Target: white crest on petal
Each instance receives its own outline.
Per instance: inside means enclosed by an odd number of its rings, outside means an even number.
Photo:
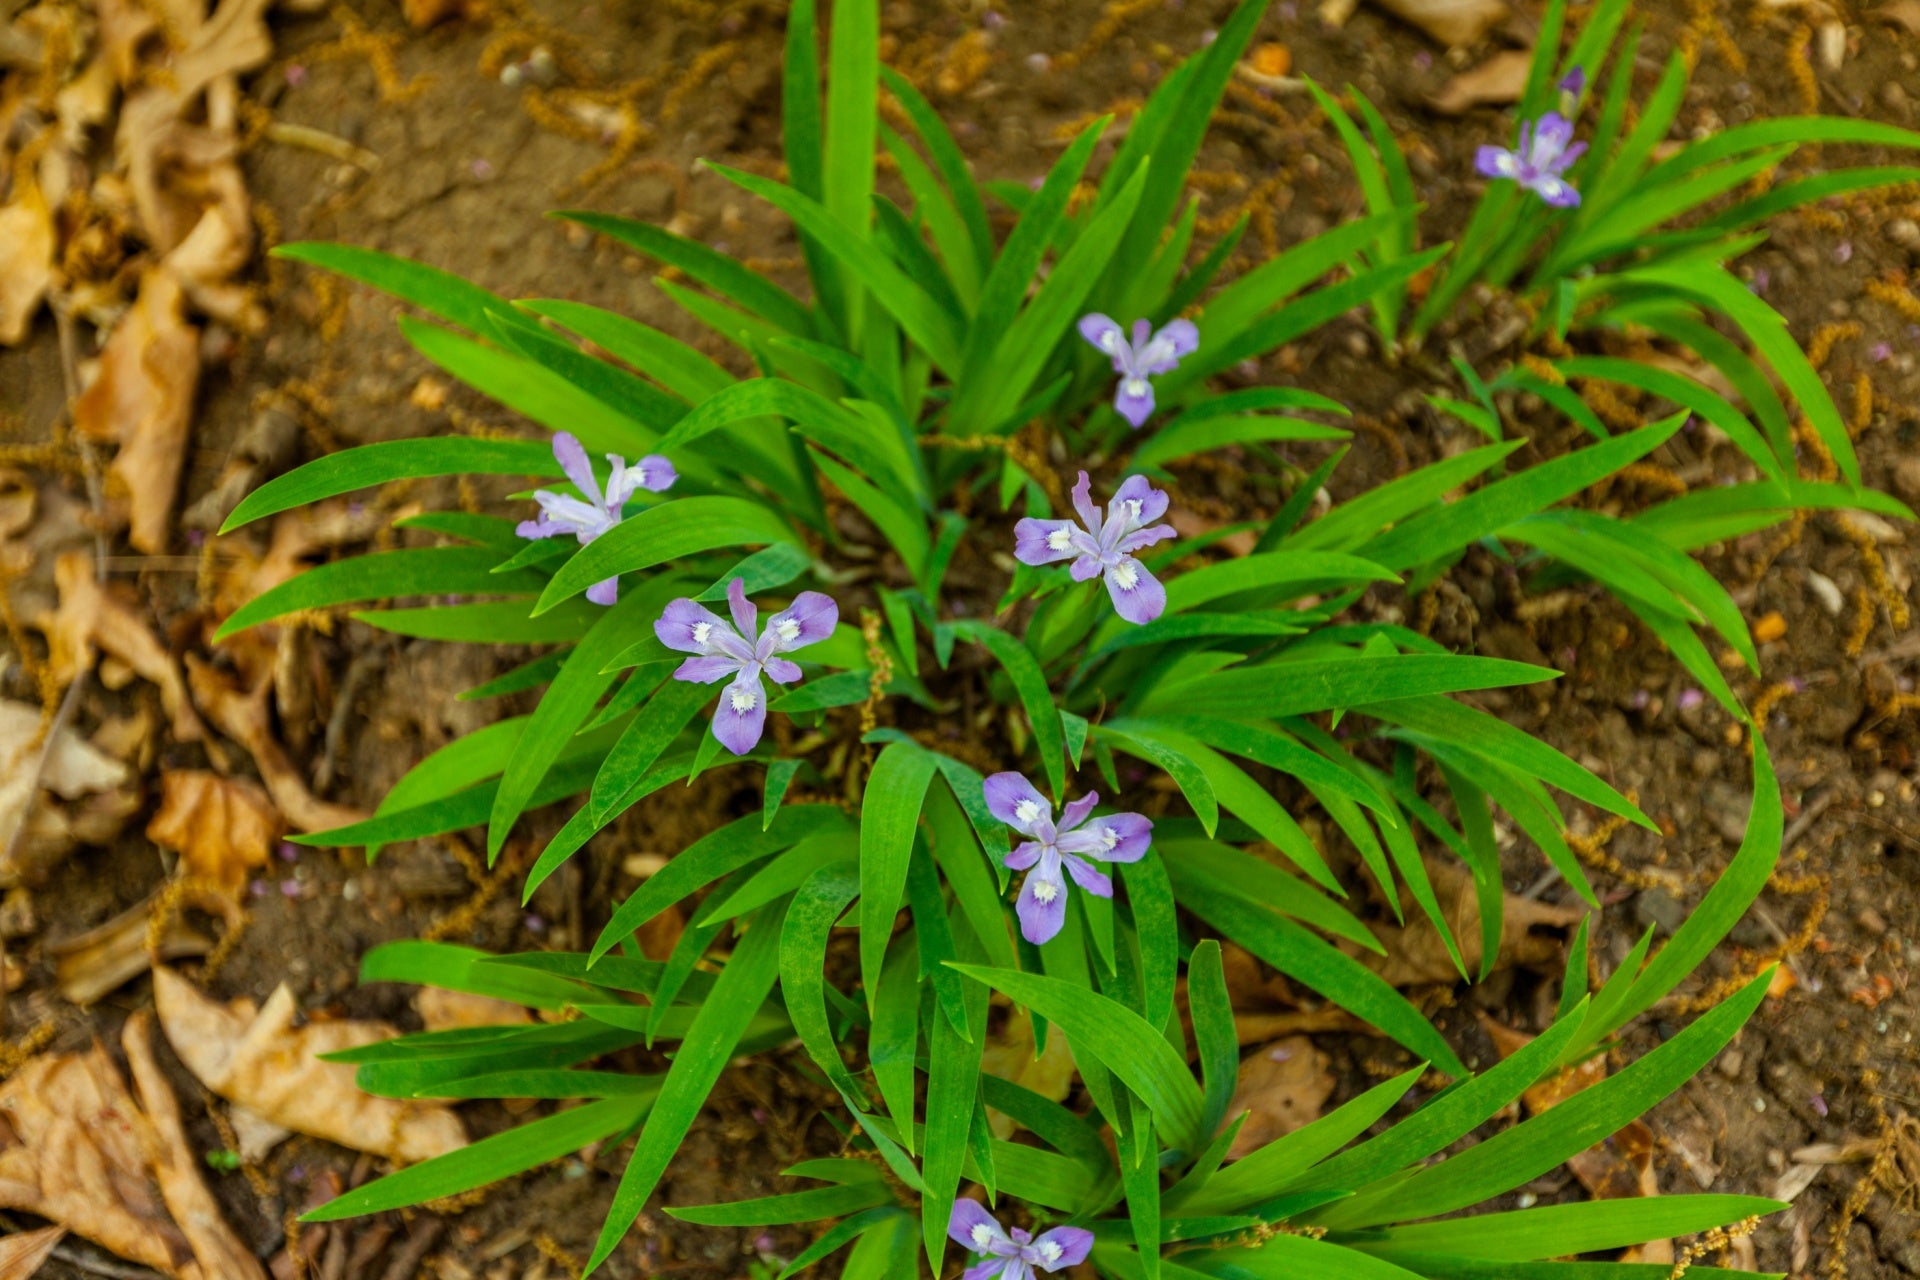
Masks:
[[[713,623],[702,621],[692,626],[692,639],[697,644],[705,645],[708,641],[713,629]]]
[[[1036,901],[1043,904],[1052,902],[1059,894],[1059,887],[1053,882],[1049,880],[1037,880],[1034,884],[1034,896]]]
[[[986,1252],[994,1242],[994,1233],[991,1227],[984,1223],[978,1223],[971,1228],[970,1239],[976,1250],[980,1252]]]
[[[795,620],[789,617],[780,619],[775,625],[775,633],[783,643],[790,643],[799,636],[801,629],[800,624]]]
[[[729,691],[729,699],[732,710],[743,714],[751,711],[755,707],[757,698],[754,691],[745,689],[735,689]]]
[[[1040,814],[1040,806],[1034,801],[1030,799],[1022,799],[1015,805],[1015,815],[1021,823],[1032,823]]]
[[[1139,580],[1139,574],[1133,562],[1124,560],[1108,569],[1114,582],[1122,591],[1129,591],[1135,588]]]

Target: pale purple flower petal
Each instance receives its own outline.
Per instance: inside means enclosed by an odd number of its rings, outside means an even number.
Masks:
[[[1022,843],[1013,849],[1004,860],[1005,866],[1012,870],[1028,870],[1037,862],[1044,848],[1043,844],[1037,841],[1031,840]]]
[[[539,518],[520,522],[516,527],[516,536],[529,539],[541,539],[573,530],[544,516]]]
[[[975,1254],[990,1254],[1004,1258],[1016,1251],[1013,1242],[997,1220],[978,1202],[962,1197],[954,1201],[947,1230],[948,1237]]]
[[[1123,556],[1106,571],[1105,580],[1117,613],[1127,621],[1139,624],[1149,623],[1161,616],[1166,606],[1166,590],[1150,572],[1132,556]]]
[[[1179,359],[1198,348],[1198,329],[1190,320],[1179,318],[1170,322],[1158,331],[1140,352],[1139,367],[1141,372],[1154,375],[1172,371],[1178,365]]]
[[[1476,151],[1475,169],[1482,175],[1491,178],[1517,178],[1519,171],[1519,159],[1512,151],[1493,145],[1482,145]]]
[[[1095,554],[1086,554],[1077,559],[1070,568],[1070,574],[1075,582],[1084,582],[1100,575],[1104,567],[1100,558]]]
[[[1536,122],[1522,122],[1516,147],[1511,150],[1484,145],[1477,152],[1475,166],[1480,173],[1491,178],[1508,179],[1533,192],[1553,208],[1575,207],[1580,201],[1579,192],[1562,176],[1585,151],[1585,144],[1573,142],[1574,124],[1558,112],[1549,111]]]
[[[1023,936],[1030,944],[1041,945],[1055,937],[1064,926],[1066,906],[1066,888],[1057,858],[1043,858],[1040,865],[1028,873],[1016,903],[1016,913],[1021,923]]]
[[[1053,520],[1028,517],[1021,520],[1015,525],[1016,545],[1014,554],[1017,560],[1027,565],[1040,565],[1072,557],[1083,552],[1084,535],[1076,539],[1080,527],[1070,520]]]
[[[765,660],[762,665],[764,674],[770,679],[779,684],[788,684],[801,678],[803,672],[798,664],[784,658],[773,656]]]
[[[1119,541],[1117,549],[1122,552],[1134,552],[1168,539],[1178,537],[1177,531],[1170,525],[1163,524],[1137,530],[1127,535]]]
[[[1154,488],[1145,476],[1133,475],[1123,481],[1109,505],[1109,520],[1120,514],[1124,514],[1131,528],[1137,529],[1157,522],[1169,508],[1169,498],[1165,493]]]
[[[1079,473],[1077,482],[1071,493],[1071,501],[1082,524],[1090,534],[1096,534],[1101,526],[1100,508],[1091,501],[1091,480],[1088,473],[1082,469]]]
[[[764,731],[766,712],[766,694],[757,675],[743,670],[739,677],[722,691],[713,723],[714,733],[723,745],[736,756],[745,755],[757,745]]]
[[[824,593],[809,591],[799,594],[788,608],[769,619],[767,630],[774,638],[773,652],[787,652],[825,640],[831,636],[838,622],[838,604]]]
[[[560,431],[553,438],[553,451],[564,472],[586,499],[596,505],[601,505],[602,495],[587,455],[579,440],[569,432]]]
[[[730,612],[739,635],[751,641],[755,635],[758,613],[757,608],[746,597],[744,578],[735,577],[729,584],[727,591]]]
[[[1026,778],[1017,772],[1005,771],[987,777],[983,783],[983,794],[989,810],[996,819],[1029,836],[1036,836],[1038,824],[1051,821],[1051,805]]]
[[[1099,795],[1098,791],[1092,791],[1077,799],[1066,804],[1056,825],[1063,838],[1060,842],[1061,847],[1065,847],[1064,834],[1078,828],[1098,803]]]
[[[1035,1264],[1050,1272],[1078,1265],[1087,1258],[1095,1242],[1093,1231],[1075,1227],[1058,1227],[1045,1232],[1024,1251]]]
[[[1083,858],[1063,854],[1062,863],[1074,881],[1082,890],[1102,898],[1111,898],[1114,893],[1111,876],[1097,870]]]
[[[1155,398],[1152,385],[1145,376],[1128,375],[1122,377],[1117,388],[1114,403],[1115,411],[1135,429],[1141,427],[1151,416],[1155,407]]]
[[[1155,396],[1148,378],[1177,369],[1180,358],[1198,348],[1198,331],[1191,321],[1177,318],[1154,333],[1149,319],[1136,319],[1129,337],[1113,319],[1095,312],[1082,318],[1078,326],[1084,339],[1111,358],[1114,371],[1120,378],[1114,402],[1116,411],[1135,428],[1142,426],[1155,408]]]
[[[675,671],[672,678],[684,682],[710,684],[733,675],[740,669],[740,664],[735,660],[722,656],[701,656],[686,658]]]
[[[1114,360],[1114,367],[1117,373],[1122,370],[1121,360],[1129,345],[1124,332],[1117,322],[1102,313],[1090,313],[1079,320],[1078,329],[1084,339]]]
[[[1017,1269],[1025,1266],[1016,1258],[991,1257],[968,1268],[962,1273],[962,1280],[1027,1280],[1016,1270],[1010,1275],[1010,1269]],[[1026,1276],[1032,1275],[1029,1270]]]
[[[734,640],[743,658],[747,653],[745,645],[727,622],[695,601],[683,597],[671,601],[654,625],[656,636],[667,648],[682,652],[706,655],[726,652],[720,647],[724,638]]]
[[[618,601],[618,575],[598,582],[586,590],[585,595],[590,602],[604,606],[610,606]]]

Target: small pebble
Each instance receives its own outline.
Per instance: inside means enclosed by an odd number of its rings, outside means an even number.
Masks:
[[[1755,1097],[1752,1102],[1752,1109],[1757,1113],[1764,1113],[1767,1109],[1767,1105],[1764,1097]]]

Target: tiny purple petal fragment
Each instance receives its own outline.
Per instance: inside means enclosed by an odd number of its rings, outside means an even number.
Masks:
[[[1587,144],[1573,142],[1573,124],[1558,112],[1548,112],[1537,121],[1522,122],[1517,146],[1513,149],[1482,145],[1476,155],[1476,170],[1486,177],[1512,180],[1538,195],[1546,204],[1558,208],[1576,207],[1580,202],[1580,193],[1562,176],[1584,152]]]
[[[1152,824],[1148,818],[1132,813],[1091,816],[1100,796],[1094,791],[1068,804],[1056,821],[1050,802],[1022,774],[1009,771],[990,776],[983,781],[983,797],[992,815],[1028,838],[1005,859],[1008,868],[1028,872],[1015,904],[1025,939],[1038,946],[1054,938],[1064,926],[1068,877],[1084,891],[1103,897],[1112,897],[1112,879],[1092,863],[1137,862],[1150,847]]]
[[[1091,313],[1081,318],[1078,327],[1083,338],[1111,359],[1114,371],[1120,378],[1114,402],[1116,411],[1136,429],[1142,426],[1155,409],[1155,399],[1150,377],[1175,370],[1181,358],[1198,348],[1198,331],[1192,321],[1177,318],[1155,332],[1147,319],[1137,319],[1129,336],[1115,320],[1101,313]]]
[[[1074,1227],[1056,1227],[1035,1238],[1022,1228],[1005,1229],[982,1205],[963,1197],[954,1201],[947,1232],[949,1238],[983,1260],[965,1271],[963,1280],[1032,1280],[1037,1273],[1052,1273],[1079,1265],[1089,1254],[1095,1241],[1092,1231]]]
[[[688,597],[671,600],[653,626],[657,637],[667,648],[692,655],[674,673],[674,680],[708,685],[733,677],[721,692],[713,722],[714,736],[737,757],[754,749],[764,733],[768,695],[762,679],[781,685],[800,679],[801,667],[781,655],[829,638],[838,623],[837,603],[821,592],[802,592],[788,608],[771,616],[756,640],[749,639],[757,622],[758,609],[746,599],[744,578],[734,578],[728,588],[731,623]]]
[[[617,455],[606,454],[611,470],[605,491],[601,489],[583,445],[570,433],[562,431],[553,436],[553,452],[563,471],[582,496],[577,497],[541,489],[533,494],[542,511],[538,518],[521,522],[516,529],[517,536],[534,539],[570,534],[584,547],[623,521],[625,504],[638,489],[661,493],[677,481],[677,474],[666,458],[651,454],[630,465]],[[591,602],[608,607],[618,601],[618,577],[609,578],[591,586],[585,594]]]
[[[1151,622],[1165,612],[1166,590],[1133,553],[1177,535],[1172,525],[1156,523],[1168,508],[1167,494],[1152,487],[1144,477],[1134,476],[1124,481],[1108,506],[1104,521],[1099,507],[1091,502],[1090,477],[1082,470],[1072,496],[1080,522],[1023,518],[1016,526],[1016,559],[1031,566],[1072,559],[1072,576],[1080,582],[1102,575],[1115,608],[1122,618],[1137,625]]]

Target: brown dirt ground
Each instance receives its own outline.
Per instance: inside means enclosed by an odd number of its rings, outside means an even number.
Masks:
[[[380,157],[370,175],[311,151],[261,144],[246,156],[247,181],[286,239],[338,239],[419,257],[512,296],[560,296],[616,307],[690,339],[697,333],[648,283],[650,265],[541,217],[551,207],[583,206],[654,219],[768,262],[798,288],[794,245],[783,223],[691,163],[706,155],[770,173],[777,164],[780,5],[534,0],[526,16],[409,32],[391,5],[360,6],[409,90],[384,92],[366,56],[336,57],[340,16],[276,16],[279,57],[249,88],[281,120],[330,131]],[[1661,1187],[1767,1194],[1803,1145],[1877,1136],[1888,1113],[1920,1112],[1909,968],[1920,961],[1920,836],[1914,816],[1915,728],[1892,698],[1909,690],[1920,649],[1879,615],[1860,655],[1848,654],[1852,607],[1829,615],[1808,575],[1825,574],[1850,600],[1868,579],[1861,551],[1833,522],[1815,518],[1789,546],[1769,534],[1717,549],[1709,560],[1753,620],[1779,610],[1787,629],[1764,648],[1765,680],[1734,677],[1743,694],[1790,680],[1767,725],[1789,806],[1788,872],[1818,878],[1811,892],[1770,892],[1688,990],[1755,971],[1759,956],[1797,934],[1796,985],[1771,999],[1719,1063],[1652,1114]],[[1568,679],[1487,703],[1597,768],[1660,820],[1665,838],[1629,829],[1608,846],[1620,866],[1679,872],[1689,906],[1731,853],[1744,820],[1748,774],[1737,733],[1621,608],[1586,590],[1532,613],[1511,569],[1476,554],[1439,587],[1431,627],[1444,642],[1564,666]],[[1144,94],[1231,6],[1224,0],[1134,4],[1106,31],[1091,0],[1024,0],[983,24],[984,4],[898,0],[884,7],[892,61],[926,79],[983,176],[1030,179],[1058,154],[1060,128]],[[279,265],[261,268],[275,316],[265,339],[241,345],[205,387],[186,500],[210,485],[259,394],[301,379],[325,396],[313,448],[476,424],[513,426],[511,415],[458,388],[433,412],[411,398],[430,368],[401,341],[386,300]],[[1805,342],[1821,327],[1854,319],[1864,332],[1838,341],[1825,369],[1844,406],[1864,374],[1876,397],[1859,444],[1869,479],[1912,500],[1916,334],[1907,317],[1864,295],[1864,285],[1912,266],[1896,201],[1788,219],[1746,265]],[[460,866],[443,847],[390,848],[373,869],[309,851],[287,870],[300,895],[267,894],[215,990],[262,997],[284,977],[308,1007],[410,1020],[406,992],[354,986],[354,963],[372,943],[421,934],[472,894]],[[657,1207],[768,1194],[780,1166],[837,1146],[816,1094],[779,1055],[730,1071],[609,1275],[746,1276],[760,1247],[790,1257],[806,1233],[778,1228],[766,1239],[681,1225]],[[1258,38],[1287,44],[1298,72],[1367,91],[1407,141],[1436,227],[1456,228],[1474,189],[1466,158],[1506,127],[1491,110],[1443,120],[1421,105],[1453,68],[1422,36],[1365,8],[1331,31],[1312,4],[1280,0]],[[1808,83],[1821,108],[1912,125],[1920,39],[1859,15],[1842,68],[1795,74],[1807,29],[1740,4],[1727,18],[1730,46],[1709,38],[1681,123],[1690,130],[1802,110]],[[348,624],[317,648],[335,685],[356,652],[384,659],[360,690],[333,798],[369,806],[417,758],[497,713],[451,697],[507,665],[500,654],[392,640]],[[1203,154],[1209,216],[1262,198],[1248,252],[1264,254],[1352,215],[1360,205],[1343,156],[1300,96],[1238,98]],[[496,898],[456,940],[497,949],[580,945],[629,886],[622,857],[677,849],[707,822],[758,800],[725,777],[640,807],[522,910]],[[1262,372],[1343,398],[1368,420],[1336,490],[1343,495],[1463,442],[1419,397],[1439,384],[1421,360],[1392,366],[1354,318],[1270,359]],[[543,1168],[455,1218],[435,1260],[440,1275],[519,1275],[542,1267],[529,1228],[575,1256],[588,1251],[622,1160],[605,1152]],[[14,1007],[55,1018],[62,1048],[108,1032],[148,995],[135,983],[84,1015],[50,996],[44,942],[93,925],[145,896],[160,875],[149,844],[76,855],[34,899],[42,933],[22,941],[30,979]],[[656,78],[634,98],[648,135],[605,173],[606,143],[552,133],[482,63],[516,32],[578,58],[600,85]],[[1752,1238],[1760,1269],[1813,1271],[1834,1261],[1830,1234],[1865,1165],[1831,1166]],[[340,1149],[296,1141],[268,1169],[279,1195],[263,1202],[237,1174],[219,1181],[232,1222],[264,1255],[276,1249],[282,1215],[355,1166]],[[1879,1192],[1850,1227],[1845,1267],[1856,1278],[1920,1276],[1920,1221]],[[36,430],[59,412],[59,365],[50,327],[22,352],[0,353],[0,406]],[[1605,869],[1594,954],[1608,971],[1647,922],[1670,926],[1673,898]],[[1471,1010],[1534,1028],[1550,1010],[1551,983],[1504,974],[1437,1016],[1486,1056]],[[1188,504],[1221,516],[1272,509],[1266,478],[1197,467],[1183,476]],[[1377,1040],[1326,1038],[1344,1098],[1401,1061]],[[121,562],[163,623],[193,607],[193,573]],[[1648,5],[1644,82],[1712,1]],[[1733,457],[1681,440],[1658,460],[1697,482],[1711,482]],[[1517,843],[1510,847],[1509,887],[1571,899]],[[1627,1037],[1630,1057],[1676,1031],[1682,1015],[1655,1013]],[[194,1085],[177,1072],[197,1143],[221,1144]],[[1879,539],[1895,591],[1910,587],[1902,530]],[[508,1123],[504,1108],[468,1108],[476,1132]],[[1527,1189],[1543,1199],[1569,1191],[1564,1169]],[[1485,355],[1483,324],[1455,336],[1466,351]],[[1383,597],[1370,606],[1417,617],[1420,604]],[[1658,496],[1623,486],[1605,500],[1633,505]],[[168,764],[199,763],[199,753],[167,746]],[[93,694],[83,725],[118,704]]]

